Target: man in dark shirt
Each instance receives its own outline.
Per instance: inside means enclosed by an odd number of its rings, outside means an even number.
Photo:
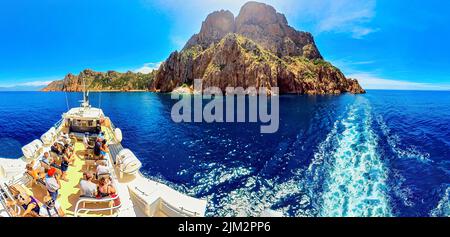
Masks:
[[[64,153],[62,151],[56,142],[51,146],[51,151],[58,155],[59,156],[60,156]]]
[[[100,140],[101,139],[97,139],[95,143],[93,151],[94,151],[94,156],[99,157],[101,154],[101,148],[102,144]]]

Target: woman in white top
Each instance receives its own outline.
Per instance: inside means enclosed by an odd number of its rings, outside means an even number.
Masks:
[[[96,172],[97,176],[98,177],[102,175],[109,175],[110,173],[110,171],[105,161],[101,160],[102,161],[98,161],[97,164]]]

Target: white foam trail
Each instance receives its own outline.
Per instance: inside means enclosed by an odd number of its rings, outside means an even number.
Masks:
[[[430,216],[435,217],[450,217],[450,187],[446,189],[445,193],[442,198],[439,202],[436,208],[430,212]]]
[[[384,136],[386,136],[387,140],[388,143],[394,153],[396,154],[398,158],[405,159],[415,159],[418,161],[425,163],[430,163],[434,162],[430,159],[430,154],[421,152],[417,149],[417,147],[412,146],[405,149],[400,148],[401,141],[400,137],[396,134],[393,134],[393,133],[386,123],[381,115],[380,115],[378,116],[377,116],[376,120]]]
[[[378,140],[376,134],[372,131],[371,126],[372,119],[371,117],[370,106],[366,100],[355,102],[349,113],[348,117],[339,124],[345,130],[340,134],[331,134],[330,139],[336,136],[336,140],[335,149],[323,157],[327,160],[321,165],[325,165],[326,179],[323,186],[322,202],[319,215],[329,217],[341,217],[345,216],[354,217],[383,216],[391,216],[391,210],[386,192],[387,188],[386,181],[388,176],[386,168],[376,151]],[[331,144],[327,142],[323,144]]]

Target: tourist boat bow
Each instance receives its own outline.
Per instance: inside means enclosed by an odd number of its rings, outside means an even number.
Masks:
[[[67,216],[84,216],[155,217],[201,217],[205,215],[207,201],[191,197],[175,190],[166,185],[147,178],[139,171],[142,165],[132,151],[122,146],[122,133],[120,129],[115,127],[110,118],[104,115],[102,109],[92,107],[89,103],[88,93],[84,92],[81,106],[71,109],[62,115],[62,119],[40,137],[22,148],[24,156],[18,159],[0,159],[0,216],[19,216],[24,210],[17,204],[11,205],[16,197],[12,194],[12,188],[28,194],[41,201],[48,195],[45,186],[36,181],[25,172],[25,165],[33,161],[37,169],[44,165],[41,161],[44,152],[49,151],[52,144],[57,141],[61,134],[69,134],[74,150],[75,163],[68,168],[67,175],[68,181],[61,181],[61,187],[57,201]],[[110,171],[111,180],[117,191],[117,195],[113,197],[101,198],[88,198],[80,197],[79,183],[85,171],[92,171],[96,164],[96,160],[91,157],[89,148],[83,142],[84,137],[93,142],[102,131],[109,147],[110,152],[106,154],[105,160]]]

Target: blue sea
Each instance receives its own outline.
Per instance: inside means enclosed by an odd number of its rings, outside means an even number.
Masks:
[[[189,123],[178,124],[171,121],[171,108],[175,101],[165,94],[143,93],[91,93],[92,105],[101,107],[104,111],[124,133],[123,145],[135,152],[143,163],[142,172],[147,176],[165,183],[178,190],[199,198],[208,198],[207,216],[256,216],[268,207],[291,216],[450,216],[450,92],[398,91],[370,91],[365,95],[317,96],[280,96],[280,128],[277,134],[260,134],[260,124],[250,123],[225,124]],[[78,106],[82,96],[78,93],[0,92],[0,157],[16,158],[21,156],[21,147],[39,137],[61,118],[61,114],[69,107]]]

